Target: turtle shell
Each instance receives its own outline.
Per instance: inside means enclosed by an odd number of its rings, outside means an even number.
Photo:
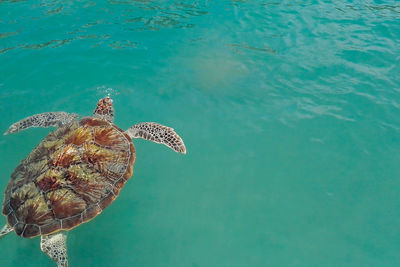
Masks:
[[[89,117],[60,128],[50,133],[16,168],[6,189],[3,205],[3,214],[7,216],[8,224],[13,227],[16,233],[23,237],[31,237],[50,234],[62,230],[68,230],[92,219],[99,214],[117,197],[121,189],[133,173],[133,164],[135,160],[135,149],[130,137],[112,123],[96,118]]]

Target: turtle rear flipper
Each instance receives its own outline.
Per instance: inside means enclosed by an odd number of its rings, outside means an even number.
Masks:
[[[165,126],[161,125],[157,123],[151,122],[146,122],[144,123],[140,123],[136,124],[129,128],[126,132],[131,138],[141,138],[165,145],[172,149],[176,152],[180,152],[181,153],[186,154],[186,149],[182,139],[174,130],[175,129]]]
[[[41,238],[41,244],[40,242],[41,250],[44,252],[52,259],[56,262],[58,267],[68,267],[67,249],[66,245],[66,241],[67,237],[65,234],[61,233],[56,233],[58,234],[54,234],[43,236]]]
[[[4,134],[5,135],[11,133],[15,133],[28,128],[33,127],[56,127],[64,125],[71,122],[79,116],[76,114],[72,114],[64,112],[49,112],[43,113],[33,115],[29,117],[23,119],[11,125],[8,129]]]
[[[2,238],[9,233],[14,230],[14,229],[7,224],[0,230],[0,239]]]

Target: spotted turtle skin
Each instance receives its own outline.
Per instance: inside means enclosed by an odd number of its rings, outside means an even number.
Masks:
[[[68,230],[92,219],[99,214],[117,197],[121,189],[133,173],[133,166],[135,159],[135,149],[130,137],[119,128],[109,121],[94,117],[88,117],[63,126],[52,132],[18,165],[12,175],[5,192],[2,212],[7,218],[8,224],[14,228],[16,234],[26,238],[50,234],[63,230]]]

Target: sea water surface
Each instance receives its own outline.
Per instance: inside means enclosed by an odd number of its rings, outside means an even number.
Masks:
[[[0,131],[5,131],[10,124],[32,114],[53,111],[75,112],[83,116],[92,114],[98,99],[110,93],[114,100],[117,126],[125,129],[138,122],[154,121],[174,128],[184,139],[188,153],[182,156],[163,146],[142,140],[134,140],[137,152],[134,175],[111,205],[92,221],[68,232],[69,266],[172,266],[176,267],[269,266],[400,266],[400,3],[396,1],[297,1],[125,0],[95,1],[3,1],[0,5]],[[0,137],[0,189],[4,190],[14,169],[51,129],[34,129]],[[39,248],[39,238],[23,239],[12,233],[0,240],[0,266],[56,266]]]

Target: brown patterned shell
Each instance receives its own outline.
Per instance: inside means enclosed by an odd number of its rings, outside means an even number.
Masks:
[[[130,137],[112,123],[95,118],[85,118],[80,121],[60,128],[48,135],[16,168],[6,189],[3,205],[3,214],[7,216],[8,224],[13,227],[16,233],[23,237],[33,237],[39,235],[45,235],[62,230],[68,230],[92,219],[108,206],[118,195],[125,182],[133,175],[133,164],[135,160],[135,149]]]

